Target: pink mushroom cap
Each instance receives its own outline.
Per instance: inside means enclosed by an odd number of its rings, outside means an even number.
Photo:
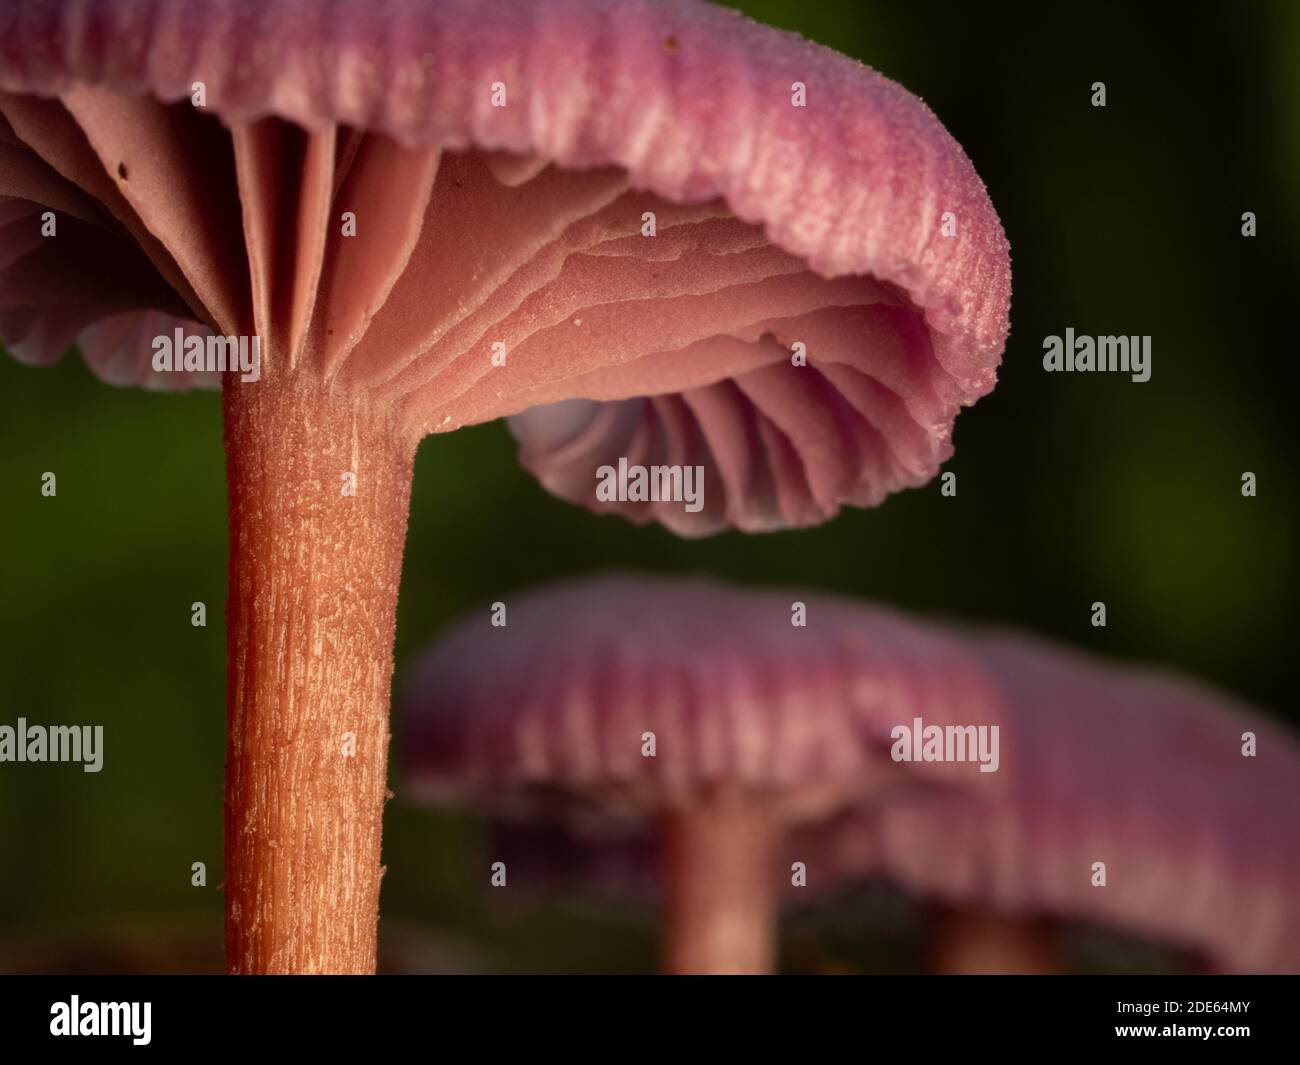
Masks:
[[[527,859],[529,824],[574,841],[567,861],[606,887],[622,888],[646,869],[646,815],[681,809],[720,789],[736,789],[779,810],[788,831],[780,862],[805,861],[812,891],[882,876],[922,899],[980,910],[1088,922],[1197,953],[1218,968],[1235,971],[1300,970],[1300,864],[1293,843],[1300,814],[1300,749],[1294,737],[1239,701],[1174,674],[1116,665],[1021,635],[958,630],[842,599],[792,592],[743,590],[700,580],[619,576],[584,579],[511,598],[506,627],[493,628],[486,614],[459,624],[432,645],[407,676],[403,710],[407,789],[419,801],[471,803],[508,826],[502,838]],[[999,768],[986,774],[971,762],[892,761],[891,733],[917,719],[926,725],[999,726]],[[806,628],[790,624],[795,601],[806,604]],[[645,731],[656,734],[656,757],[640,754]],[[1096,861],[1106,863],[1106,886],[1093,886]],[[1245,732],[1256,734],[1256,755],[1242,755]]]
[[[792,625],[792,605],[800,596],[728,588],[703,580],[668,580],[613,574],[545,587],[510,600],[505,626],[494,626],[487,612],[462,622],[436,641],[412,669],[405,686],[406,747],[411,791],[421,799],[551,805],[563,798],[578,815],[590,808],[639,816],[686,808],[717,790],[739,791],[771,803],[787,823],[821,819],[895,784],[901,768],[889,758],[890,729],[924,704],[937,723],[959,725],[997,721],[998,706],[978,661],[958,643],[890,614],[824,599],[807,607],[819,616],[806,627]],[[941,780],[970,777],[971,767],[913,763],[906,770]],[[641,754],[647,732],[654,735],[655,756]]]
[[[1293,842],[1300,831],[1300,747],[1295,736],[1231,696],[1172,673],[1114,664],[1026,636],[996,632],[967,638],[1003,691],[1002,788],[955,789],[907,786],[890,794],[889,801],[851,810],[819,837],[836,876],[883,875],[912,894],[960,907],[1079,920],[1185,950],[1210,970],[1243,973],[1300,972],[1300,857]],[[1106,886],[1094,885],[1095,862],[1105,862]],[[1247,733],[1254,733],[1255,754],[1246,756]]]
[[[333,389],[391,409],[410,438],[511,415],[523,462],[555,494],[595,507],[595,469],[612,461],[703,466],[708,487],[703,508],[632,500],[610,505],[636,521],[659,520],[682,534],[811,524],[930,479],[950,452],[955,413],[991,389],[1008,330],[1010,277],[1008,244],[985,189],[961,148],[920,100],[857,61],[696,0],[395,0],[389,3],[286,0],[39,0],[0,7],[0,338],[24,361],[51,362],[75,339],[94,370],[112,382],[183,388],[212,378],[152,372],[150,341],[182,322],[191,331],[260,335],[266,369],[329,380]],[[37,235],[45,209],[60,216],[57,240]],[[357,236],[339,234],[341,211],[357,214]],[[647,211],[658,219],[654,237],[642,235]],[[508,353],[504,367],[490,361],[496,342]],[[795,344],[805,345],[807,365],[793,365]]]

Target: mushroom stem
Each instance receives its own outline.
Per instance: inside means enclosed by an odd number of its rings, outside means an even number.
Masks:
[[[382,810],[385,802],[389,702],[396,609],[414,453],[388,420],[300,375],[289,379],[226,383],[224,402],[230,533],[228,624],[228,718],[225,825],[226,951],[230,973],[371,973],[375,970]]]
[[[666,895],[664,970],[673,974],[767,974],[775,967],[777,919],[773,860],[778,830],[773,814],[763,806],[730,793],[666,816],[664,828]]]
[[[1050,974],[1061,971],[1054,936],[1049,925],[1042,920],[975,910],[936,906],[930,911],[932,971],[941,974]]]

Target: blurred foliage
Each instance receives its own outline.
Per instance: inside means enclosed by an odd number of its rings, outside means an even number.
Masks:
[[[811,531],[691,542],[570,507],[548,496],[517,466],[508,432],[496,423],[425,441],[418,458],[398,627],[397,676],[423,643],[454,617],[537,581],[613,565],[832,589],[927,612],[1025,627],[1121,657],[1170,663],[1295,718],[1290,658],[1297,629],[1293,388],[1283,386],[1296,350],[1288,288],[1299,277],[1300,17],[1290,3],[1169,8],[1121,4],[1014,6],[826,0],[822,3],[743,2],[748,14],[854,54],[924,98],[970,154],[1005,222],[1014,254],[1013,328],[998,389],[957,420],[958,497],[941,499],[937,482]],[[106,766],[97,776],[73,766],[0,767],[0,943],[178,923],[219,940],[224,686],[225,507],[219,397],[122,391],[96,383],[76,355],[40,371],[0,358],[0,473],[4,570],[0,633],[8,681],[0,718],[106,725]],[[565,898],[504,910],[489,904],[472,818],[417,810],[401,802],[399,722],[385,844],[385,918],[449,934],[507,969],[640,970],[653,965],[654,930],[648,918]],[[1071,325],[1082,333],[1151,333],[1153,380],[1043,374],[1041,338]],[[856,968],[907,968],[889,934],[856,944]],[[1089,603],[1107,601],[1108,628],[1089,626]],[[1258,474],[1259,498],[1241,498],[1240,474]],[[208,888],[189,886],[193,861],[208,863]],[[190,603],[207,603],[208,628],[190,627]],[[1258,213],[1259,236],[1241,238],[1242,211]],[[1089,106],[1090,84],[1107,82],[1108,107]],[[41,498],[40,475],[58,473],[58,497]],[[800,934],[786,954],[814,951]]]

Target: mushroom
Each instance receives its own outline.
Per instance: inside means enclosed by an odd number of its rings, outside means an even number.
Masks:
[[[526,816],[608,836],[654,824],[662,846],[666,923],[663,964],[669,972],[767,972],[773,967],[779,886],[801,881],[800,862],[818,891],[830,883],[830,862],[812,861],[805,843],[813,827],[878,794],[899,772],[887,757],[887,723],[933,694],[947,696],[975,666],[956,647],[902,624],[868,625],[846,608],[807,604],[816,620],[797,626],[799,604],[775,594],[726,589],[703,582],[644,579],[615,574],[512,598],[505,628],[485,616],[468,620],[434,645],[407,683],[404,710],[409,790],[421,801],[481,801],[502,815]],[[934,710],[949,725],[980,720],[981,702],[948,698]],[[933,686],[916,663],[943,664],[954,679]]]
[[[1111,665],[1027,637],[956,630],[834,597],[734,588],[699,580],[614,575],[543,588],[511,600],[508,626],[493,627],[488,616],[467,619],[436,641],[411,671],[402,697],[408,792],[420,802],[473,802],[495,819],[563,833],[574,842],[562,860],[625,883],[643,868],[637,849],[649,826],[660,835],[666,908],[665,965],[672,972],[765,972],[773,962],[777,900],[797,861],[817,888],[884,876],[931,908],[935,962],[942,971],[1043,971],[1057,965],[1052,923],[1085,920],[1201,954],[1222,969],[1272,971],[1300,965],[1300,863],[1290,842],[1300,801],[1300,748],[1293,737],[1233,699],[1172,675]],[[807,626],[791,625],[793,601],[804,604]]]
[[[633,519],[652,515],[682,533],[809,524],[931,478],[947,454],[956,411],[991,389],[1008,328],[1009,257],[1001,225],[969,160],[922,102],[856,61],[695,0],[341,2],[52,0],[0,9],[0,338],[25,362],[50,363],[74,340],[105,379],[174,389],[222,380],[230,523],[226,833],[227,956],[231,972],[374,971],[395,611],[414,453],[422,436],[522,413],[523,462],[569,497],[597,458],[700,466],[709,488],[699,508],[627,500]],[[257,366],[220,370],[237,340],[258,352]],[[36,236],[51,215],[56,235]]]
[[[1300,860],[1293,844],[1300,805],[1300,745],[1294,735],[1231,696],[1169,672],[1113,664],[1027,636],[1005,633],[961,633],[996,693],[994,707],[1002,722],[1000,788],[977,779],[973,787],[946,789],[911,781],[891,793],[888,802],[858,807],[826,842],[838,876],[883,875],[913,895],[965,914],[960,925],[941,930],[936,945],[950,959],[975,956],[982,919],[1016,928],[1022,967],[1052,956],[1050,922],[1084,923],[1179,950],[1205,972],[1293,972],[1300,968]]]

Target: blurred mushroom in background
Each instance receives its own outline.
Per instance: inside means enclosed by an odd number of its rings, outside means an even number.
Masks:
[[[704,580],[609,575],[544,587],[512,600],[506,626],[494,626],[486,611],[438,638],[405,680],[401,705],[408,794],[419,801],[466,804],[500,822],[539,826],[505,829],[569,883],[636,885],[665,904],[664,967],[670,972],[766,972],[774,965],[777,909],[783,897],[884,877],[926,906],[932,967],[949,972],[1042,972],[1058,968],[1057,921],[1082,921],[1209,958],[1214,967],[1234,971],[1286,971],[1300,964],[1300,862],[1289,843],[1300,806],[1300,749],[1294,737],[1228,696],[1173,675],[1104,662],[1027,637],[944,626],[831,596],[729,587]]]

